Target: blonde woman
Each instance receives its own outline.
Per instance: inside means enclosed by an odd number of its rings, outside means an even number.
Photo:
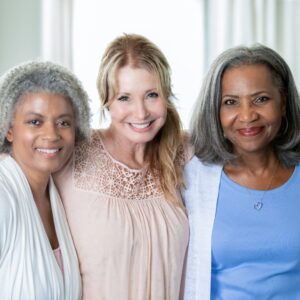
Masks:
[[[106,129],[95,131],[89,143],[83,143],[76,148],[74,156],[65,169],[58,174],[56,178],[64,203],[80,262],[83,285],[83,298],[87,300],[100,299],[121,300],[143,300],[147,299],[164,300],[179,298],[181,279],[188,239],[188,223],[178,190],[183,185],[182,166],[185,160],[181,127],[179,117],[172,101],[172,95],[169,65],[164,55],[154,44],[142,36],[134,35],[125,35],[114,40],[107,48],[102,59],[97,83],[102,107],[110,114],[111,120],[110,126]]]

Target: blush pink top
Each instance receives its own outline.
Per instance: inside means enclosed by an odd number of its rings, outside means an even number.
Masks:
[[[83,144],[76,148],[74,156],[60,173],[56,175],[55,180],[61,194],[80,263],[83,286],[83,300],[90,300],[145,300],[149,299],[158,300],[175,300],[179,299],[181,281],[189,234],[187,215],[183,209],[166,200],[155,177],[147,170],[133,170],[113,158],[106,150],[102,142],[100,130],[93,133],[91,141]]]
[[[63,264],[63,262],[61,250],[60,248],[56,248],[58,249],[54,249],[53,251],[58,264],[62,272],[63,273],[64,273]]]

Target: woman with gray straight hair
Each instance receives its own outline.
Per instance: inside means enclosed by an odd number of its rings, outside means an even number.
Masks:
[[[300,233],[299,229],[300,193],[299,185],[300,179],[300,101],[292,74],[288,66],[281,56],[273,50],[262,45],[256,45],[252,47],[236,47],[223,52],[213,63],[206,77],[191,120],[191,139],[195,149],[195,156],[185,167],[186,188],[182,191],[188,213],[191,233],[187,261],[185,288],[185,299],[195,300],[222,299],[299,299],[300,273]]]
[[[53,182],[51,174],[61,168],[72,154],[75,143],[89,137],[89,123],[90,115],[88,103],[88,97],[77,78],[65,68],[49,62],[28,62],[13,68],[3,75],[0,80],[0,151],[5,154],[0,157],[0,267],[1,299],[6,300],[32,299],[55,300],[70,300],[81,299],[81,280],[76,253],[60,197]]]

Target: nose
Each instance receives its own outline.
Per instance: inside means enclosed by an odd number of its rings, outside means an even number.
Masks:
[[[149,114],[149,112],[146,104],[144,100],[140,99],[142,100],[136,102],[136,105],[134,109],[135,109],[135,113],[137,117],[139,120],[143,120],[147,118]]]
[[[49,124],[45,124],[43,134],[43,136],[42,136],[44,140],[47,140],[51,142],[55,142],[59,140],[60,140],[59,128],[55,125],[57,124],[50,123]]]
[[[240,108],[239,115],[239,120],[244,123],[250,123],[254,121],[258,118],[258,114],[255,109],[251,104],[247,103],[246,104],[242,104]]]

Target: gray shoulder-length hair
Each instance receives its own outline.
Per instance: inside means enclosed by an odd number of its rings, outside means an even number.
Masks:
[[[236,47],[227,50],[217,57],[211,66],[204,80],[199,97],[196,102],[190,125],[192,142],[195,148],[195,154],[205,162],[210,163],[224,164],[236,158],[232,151],[232,144],[224,137],[220,119],[220,111],[222,92],[221,87],[221,83],[224,72],[230,68],[245,65],[261,64],[267,66],[271,72],[275,83],[286,100],[286,115],[282,122],[281,127],[277,136],[272,143],[279,159],[285,166],[292,166],[300,162],[300,102],[298,92],[290,68],[281,56],[273,50],[263,45],[255,45],[252,47]]]
[[[7,71],[0,79],[0,152],[10,152],[10,144],[6,139],[7,133],[12,124],[16,105],[22,96],[28,93],[33,93],[44,92],[62,95],[71,102],[74,110],[76,123],[76,142],[88,137],[90,130],[90,118],[89,99],[87,94],[77,77],[67,69],[59,65],[49,62],[39,62],[31,61],[15,67]]]

